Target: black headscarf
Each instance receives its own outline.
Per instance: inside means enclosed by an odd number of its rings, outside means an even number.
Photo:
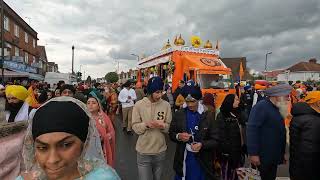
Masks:
[[[72,134],[76,136],[83,142],[85,142],[88,134],[89,118],[85,111],[81,107],[76,104],[72,102],[66,101],[52,101],[47,104],[39,108],[35,114],[33,119],[32,128],[32,135],[34,140],[39,136],[43,134],[55,132],[64,132]]]
[[[220,108],[220,112],[226,117],[227,117],[231,116],[230,112],[235,113],[236,113],[235,115],[239,114],[236,112],[238,112],[237,108],[233,108],[234,98],[235,100],[235,94],[228,94],[225,98]]]

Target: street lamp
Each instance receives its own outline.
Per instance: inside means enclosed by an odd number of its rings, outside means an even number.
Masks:
[[[72,49],[72,74],[74,74],[74,50],[75,48],[73,44]]]
[[[140,60],[140,56],[135,54],[130,54],[133,56],[137,57],[138,59],[139,62]]]
[[[268,52],[266,53],[265,66],[265,79],[268,79],[266,78],[267,76],[267,63],[268,55],[271,55],[272,53],[273,52]]]

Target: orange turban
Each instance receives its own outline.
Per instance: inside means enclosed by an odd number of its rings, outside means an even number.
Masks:
[[[305,100],[308,104],[312,104],[318,102],[316,101],[320,101],[320,91],[313,91],[309,92],[305,98]]]

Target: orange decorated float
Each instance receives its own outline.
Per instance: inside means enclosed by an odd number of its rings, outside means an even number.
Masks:
[[[185,46],[185,42],[180,35],[175,40],[172,47],[169,40],[160,52],[142,59],[138,63],[138,74],[137,78],[138,82],[142,82],[146,83],[148,79],[154,76],[159,76],[172,86],[173,93],[177,89],[180,80],[193,80],[199,84],[203,93],[211,93],[216,95],[216,105],[220,106],[225,96],[230,93],[235,93],[235,89],[232,80],[231,73],[232,75],[231,69],[226,67],[219,57],[219,46],[217,41],[216,48],[212,48],[210,41],[207,41],[203,48],[200,47],[201,41],[199,37],[192,37],[191,40],[192,46]]]

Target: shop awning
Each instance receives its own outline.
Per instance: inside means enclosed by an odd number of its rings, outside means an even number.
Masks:
[[[42,75],[36,74],[25,72],[12,71],[5,69],[4,70],[4,77],[7,78],[11,78],[15,77],[18,78],[23,77],[36,80],[40,81],[44,80],[44,77]],[[0,78],[1,76],[1,68],[0,70]]]
[[[43,76],[38,74],[28,73],[29,80],[30,79],[41,81],[45,79],[44,78]]]
[[[12,71],[4,69],[4,77],[29,77],[28,73],[29,75],[29,73],[20,72]],[[1,68],[0,70],[0,77],[1,75]]]

